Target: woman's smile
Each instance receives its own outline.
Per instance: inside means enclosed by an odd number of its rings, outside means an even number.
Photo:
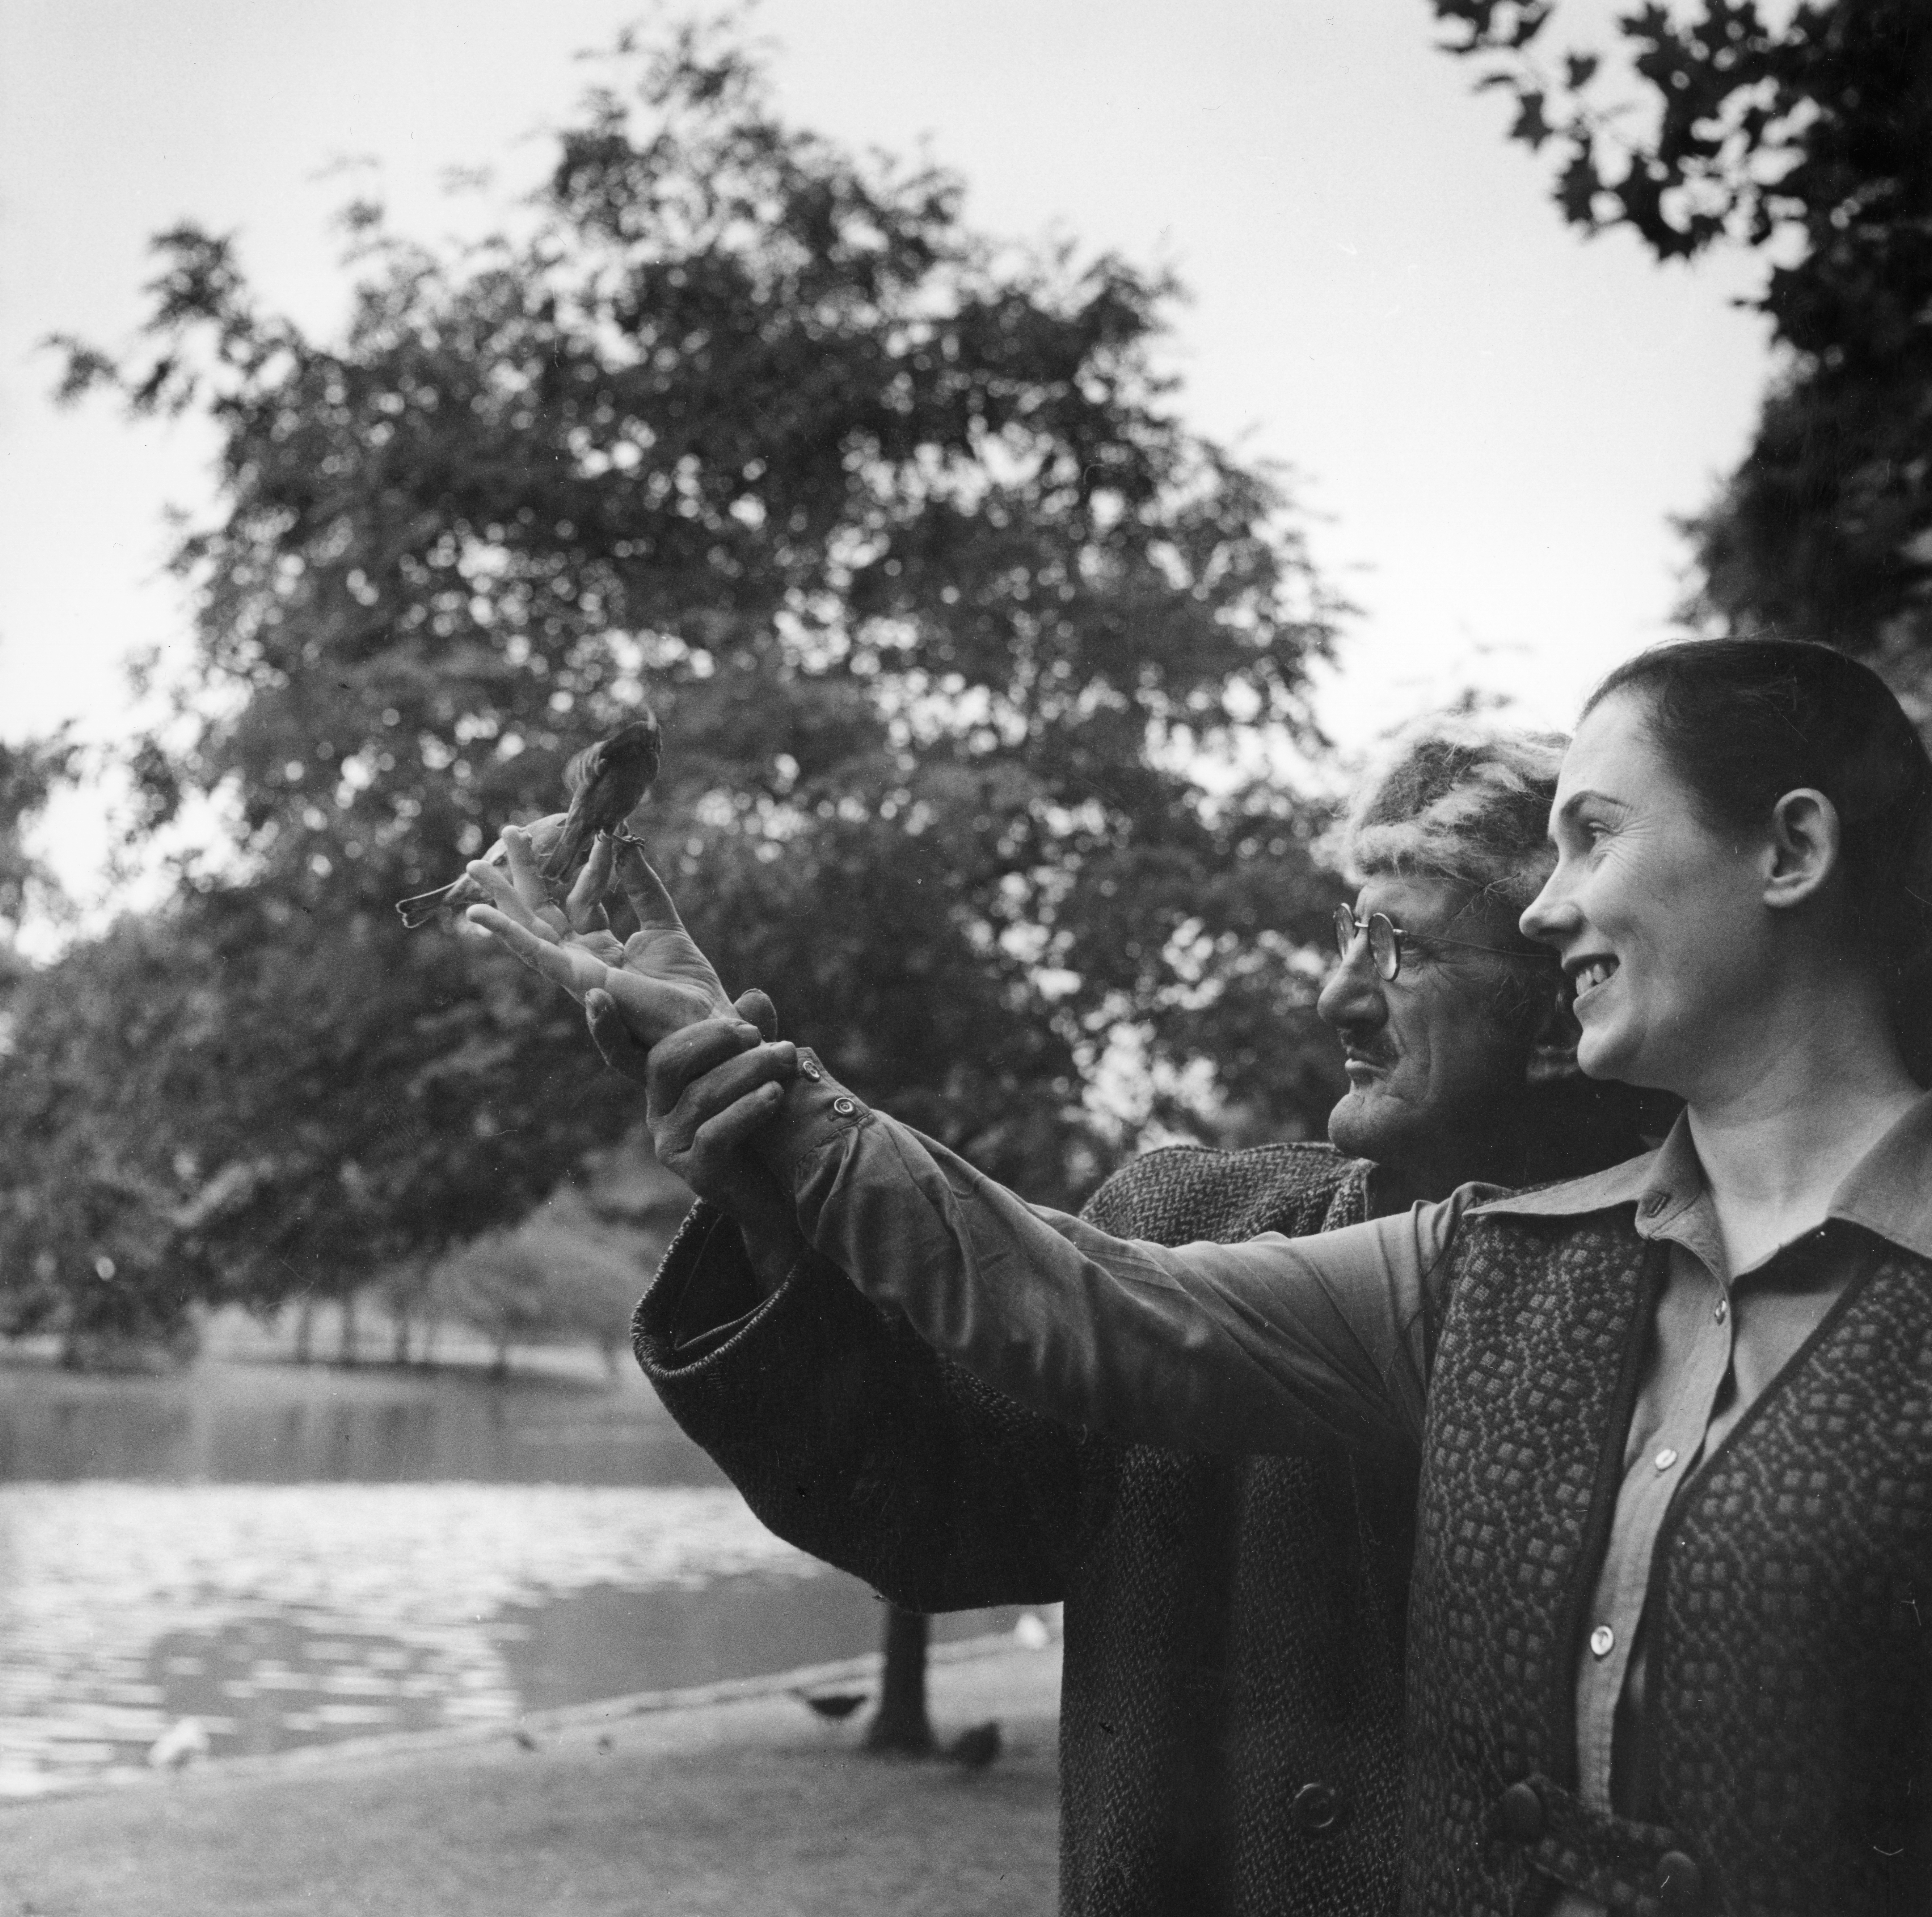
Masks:
[[[1618,969],[1618,961],[1612,956],[1594,956],[1565,966],[1576,988],[1574,1008],[1580,1017]]]

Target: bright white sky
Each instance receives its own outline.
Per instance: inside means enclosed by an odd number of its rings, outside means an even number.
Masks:
[[[1683,557],[1669,516],[1695,508],[1743,448],[1769,364],[1762,323],[1732,303],[1756,283],[1748,260],[1663,269],[1624,238],[1586,243],[1558,220],[1539,165],[1502,137],[1509,108],[1442,53],[1421,0],[766,0],[757,14],[790,115],[843,141],[908,152],[920,141],[968,179],[975,223],[1016,236],[1052,231],[1178,268],[1194,296],[1179,316],[1186,409],[1198,426],[1298,468],[1324,564],[1361,608],[1320,709],[1345,746],[1472,685],[1516,694],[1528,717],[1562,724],[1594,676],[1666,630]],[[0,734],[14,737],[72,717],[97,739],[127,724],[119,662],[134,646],[182,644],[188,614],[164,570],[167,508],[206,500],[210,441],[192,424],[130,428],[104,404],[61,414],[49,402],[55,362],[34,345],[55,330],[118,344],[140,318],[149,236],[182,217],[240,233],[242,262],[267,300],[326,332],[344,306],[332,210],[377,182],[403,230],[435,235],[457,223],[439,184],[446,168],[490,164],[506,192],[533,178],[548,149],[536,131],[565,113],[587,76],[571,56],[608,44],[641,8],[632,0],[0,0]],[[83,796],[59,808],[47,838],[69,883],[98,898],[101,808]],[[1557,46],[1605,44],[1620,0],[1564,0]]]

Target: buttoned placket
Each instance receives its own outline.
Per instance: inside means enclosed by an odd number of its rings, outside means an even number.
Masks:
[[[1618,1708],[1630,1688],[1640,1701],[1642,1619],[1655,1544],[1673,1497],[1701,1460],[1720,1400],[1732,1373],[1735,1318],[1714,1223],[1696,1193],[1652,1191],[1639,1206],[1638,1232],[1669,1246],[1664,1286],[1658,1304],[1652,1351],[1634,1410],[1610,1539],[1587,1618],[1585,1646],[1576,1678],[1580,1793],[1587,1804],[1610,1809]]]

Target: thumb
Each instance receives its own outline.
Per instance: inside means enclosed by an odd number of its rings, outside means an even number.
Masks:
[[[768,1042],[776,1039],[778,1029],[778,1017],[773,1003],[763,991],[753,987],[740,994],[734,1006],[739,1016],[758,1029],[761,1037]]]
[[[632,1036],[613,998],[607,992],[594,988],[586,993],[584,1001],[587,1023],[593,1041],[608,1067],[640,1083],[646,1082],[648,1051]]]

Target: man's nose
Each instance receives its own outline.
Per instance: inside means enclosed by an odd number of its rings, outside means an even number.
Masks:
[[[1374,969],[1366,938],[1358,935],[1348,952],[1328,978],[1318,995],[1316,1010],[1323,1022],[1334,1028],[1356,1028],[1374,1030],[1387,1021],[1387,1006],[1381,979]]]

